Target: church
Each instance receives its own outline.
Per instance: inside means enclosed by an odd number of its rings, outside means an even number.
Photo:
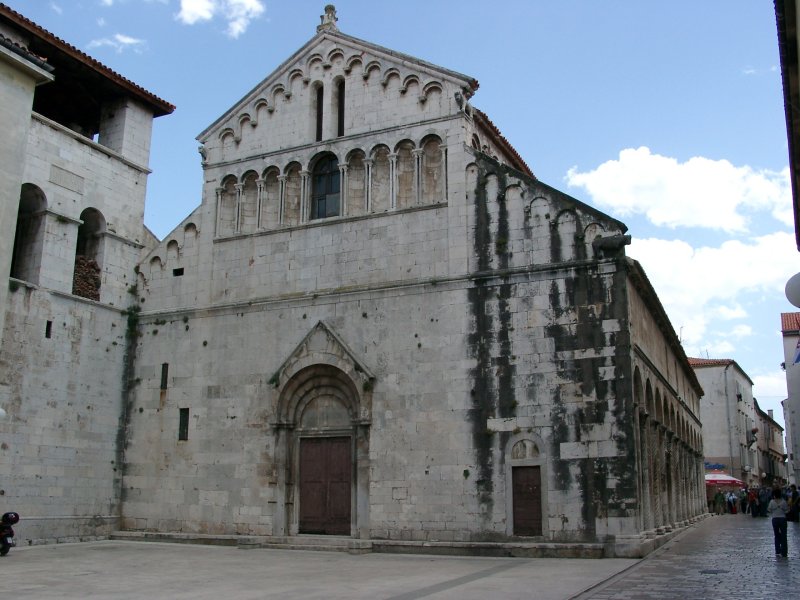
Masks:
[[[9,282],[0,296],[3,331],[0,371],[2,505],[22,513],[19,532],[29,544],[109,537],[222,540],[243,544],[341,543],[352,550],[546,556],[644,556],[706,511],[699,399],[703,391],[644,269],[625,255],[626,225],[540,181],[487,115],[473,105],[477,79],[342,33],[334,6],[327,6],[314,36],[197,136],[204,183],[199,206],[161,241],[142,224],[152,122],[175,108],[0,4],[0,96],[17,98],[16,109],[0,111],[0,122],[17,137],[4,148],[2,266]],[[86,91],[79,79],[97,81],[96,114],[80,113],[81,102],[54,102]],[[14,82],[27,78],[26,96]]]

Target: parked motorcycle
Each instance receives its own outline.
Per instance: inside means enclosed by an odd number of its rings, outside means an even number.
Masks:
[[[11,526],[19,522],[19,514],[15,512],[5,512],[0,519],[0,556],[4,556],[7,555],[11,548],[16,545],[14,539],[14,530]]]

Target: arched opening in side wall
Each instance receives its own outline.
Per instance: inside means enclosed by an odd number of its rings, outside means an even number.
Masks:
[[[33,283],[39,283],[39,277],[45,233],[45,212],[47,205],[45,194],[39,187],[27,183],[22,185],[21,189],[12,257],[10,276]]]
[[[97,209],[87,208],[80,215],[81,224],[79,225],[77,239],[73,278],[73,294],[86,298],[99,301],[100,297],[101,277],[104,247],[104,234],[106,230],[106,221],[102,214]]]

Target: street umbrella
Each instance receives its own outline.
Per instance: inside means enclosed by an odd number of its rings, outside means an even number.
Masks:
[[[729,486],[744,486],[744,483],[740,480],[724,473],[707,473],[705,476],[705,481],[706,485]]]

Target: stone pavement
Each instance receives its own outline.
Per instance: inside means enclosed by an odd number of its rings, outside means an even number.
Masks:
[[[383,554],[362,554],[264,549],[243,550],[239,548],[154,542],[102,541],[97,542],[34,546],[13,549],[7,557],[0,559],[1,591],[14,600],[82,599],[87,598],[153,600],[251,600],[268,598],[293,599],[384,599],[389,600],[438,599],[535,598],[545,600],[560,600],[584,591],[637,562],[630,559],[526,559]]]
[[[726,600],[747,599],[747,600],[800,598],[800,523],[788,523],[788,558],[775,557],[771,519],[738,514],[717,516],[704,520],[672,540],[637,564],[594,589],[576,596],[574,600],[603,599],[628,600],[718,598]]]
[[[1,590],[15,600],[80,599],[84,598],[205,600],[278,598],[282,599],[360,599],[411,600],[420,598],[469,600],[476,599],[529,599],[543,600],[719,598],[726,600],[786,599],[800,597],[800,524],[789,523],[789,558],[774,557],[770,521],[737,514],[708,518],[682,533],[644,560],[620,559],[551,559],[497,558],[292,551],[150,542],[110,541],[17,548],[0,560]]]

